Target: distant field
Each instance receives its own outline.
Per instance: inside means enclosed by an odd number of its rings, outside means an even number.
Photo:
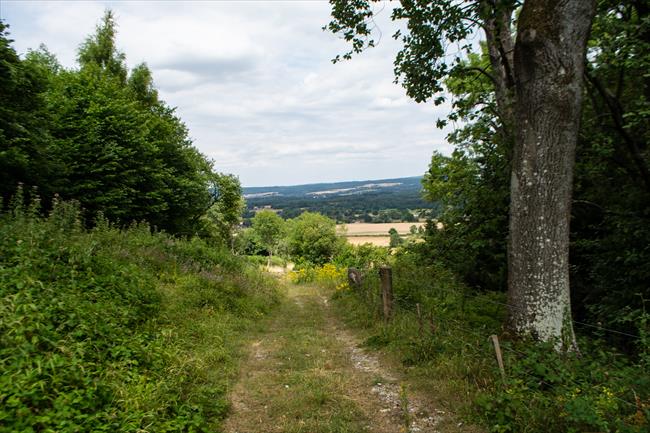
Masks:
[[[390,242],[390,236],[352,236],[347,238],[348,243],[355,245],[361,245],[367,243],[377,246],[389,246]]]
[[[425,222],[415,222],[411,223],[401,222],[399,223],[355,223],[340,225],[337,226],[337,228],[345,227],[347,230],[347,237],[360,236],[381,236],[383,235],[388,236],[388,232],[391,228],[395,228],[399,234],[405,235],[409,233],[410,227],[414,225],[417,227],[424,226]]]
[[[356,245],[366,243],[370,243],[377,246],[388,246],[390,241],[388,232],[391,228],[395,228],[400,235],[405,235],[409,233],[410,227],[414,225],[417,227],[423,226],[426,224],[421,222],[409,223],[357,223],[337,225],[337,230],[341,231],[344,226],[346,230],[345,236],[349,243]]]

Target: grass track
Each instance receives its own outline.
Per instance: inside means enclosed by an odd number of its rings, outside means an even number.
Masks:
[[[262,321],[250,338],[248,358],[242,366],[239,380],[231,396],[233,412],[225,424],[225,433],[281,432],[286,433],[362,433],[433,432],[447,424],[436,410],[414,396],[408,395],[407,389],[392,373],[382,368],[377,358],[359,348],[357,339],[340,325],[322,289],[311,286],[288,285],[286,298],[276,311]]]

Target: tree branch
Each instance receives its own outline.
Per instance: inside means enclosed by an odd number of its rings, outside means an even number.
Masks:
[[[476,67],[466,67],[462,70],[469,71],[475,71],[485,76],[496,86],[498,85],[496,78],[485,69],[484,68]]]

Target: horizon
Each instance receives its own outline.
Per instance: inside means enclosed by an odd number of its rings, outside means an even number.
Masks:
[[[117,48],[125,54],[128,68],[145,61],[151,70],[159,94],[188,127],[194,146],[215,162],[215,171],[235,174],[244,185],[292,185],[344,181],[353,173],[358,178],[397,178],[426,171],[434,150],[449,155],[453,147],[445,140],[448,130],[436,129],[436,120],[447,115],[451,104],[416,103],[406,96],[404,89],[394,82],[393,61],[400,45],[390,37],[383,38],[377,47],[360,54],[350,61],[333,64],[331,59],[349,49],[347,42],[321,29],[330,19],[330,4],[318,2],[126,2],[104,1],[65,2],[2,0],[0,8],[0,17],[8,26],[15,50],[22,55],[44,43],[65,68],[76,68],[76,49],[95,29],[106,8],[114,12],[117,25]],[[396,27],[390,20],[390,7],[375,18],[383,33],[390,34]]]
[[[306,183],[286,184],[281,185],[277,184],[269,185],[242,185],[242,189],[251,188],[272,188],[295,187],[304,186],[327,185],[342,183],[365,182],[373,182],[394,180],[407,179],[417,178],[421,178],[425,175],[423,174],[419,175],[405,176],[393,177],[389,177],[369,179],[353,179],[330,181],[322,181]]]

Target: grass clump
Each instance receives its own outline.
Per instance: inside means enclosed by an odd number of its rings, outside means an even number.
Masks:
[[[273,283],[260,275],[255,268],[232,256],[226,251],[197,239],[179,240],[160,233],[153,234],[145,223],[121,231],[100,218],[93,230],[83,229],[78,207],[71,203],[58,203],[47,218],[39,217],[36,202],[29,210],[15,204],[12,211],[0,215],[0,371],[0,432],[59,431],[125,431],[209,431],[225,416],[228,406],[225,396],[236,370],[239,332],[253,320],[265,313],[277,298]]]

